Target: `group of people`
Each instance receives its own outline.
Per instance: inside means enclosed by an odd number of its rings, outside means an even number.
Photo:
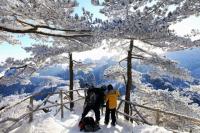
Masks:
[[[111,125],[114,126],[116,125],[116,114],[117,100],[120,95],[118,90],[114,90],[113,86],[111,84],[106,87],[107,86],[103,86],[100,88],[95,88],[94,86],[90,86],[87,91],[87,94],[85,100],[84,107],[82,115],[82,119],[85,118],[89,111],[92,110],[94,111],[96,120],[95,122],[98,124],[99,124],[100,118],[100,109],[104,107],[106,107],[105,118],[104,123],[107,125],[109,123],[110,115],[111,113],[111,118],[112,120]]]

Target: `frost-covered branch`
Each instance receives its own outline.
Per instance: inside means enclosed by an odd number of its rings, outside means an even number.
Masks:
[[[168,75],[172,75],[176,77],[183,78],[181,79],[189,80],[190,82],[191,78],[190,73],[186,69],[178,67],[177,63],[168,59],[163,58],[158,56],[154,56],[152,57],[148,57],[141,61],[145,64],[151,65],[150,64],[158,68],[159,69],[155,69],[157,70],[153,72],[155,73],[151,73],[152,78],[153,77],[157,75],[157,76],[163,74],[164,76],[164,74]]]
[[[125,71],[127,71],[125,67],[121,67],[120,65],[113,65],[115,66],[111,66],[107,68],[104,72],[104,77],[107,79],[114,80],[118,82],[123,84],[127,82],[126,81],[127,77],[125,76],[127,72]],[[135,84],[139,84],[141,83],[140,79],[141,77],[141,73],[138,72],[134,70],[132,72],[132,76],[134,77],[133,79],[133,83]]]
[[[22,65],[24,66],[10,67],[9,69],[5,70],[2,72],[2,76],[0,78],[0,84],[7,84],[5,85],[15,84],[17,82],[28,82],[30,81],[25,78],[32,76],[31,75],[37,70],[33,67],[28,65]]]
[[[90,23],[84,16],[84,15],[80,17],[76,15],[72,15],[74,9],[78,4],[76,0],[72,0],[68,1],[62,0],[57,1],[57,0],[48,1],[48,0],[41,1],[25,0],[27,1],[21,0],[17,0],[13,1],[9,0],[2,0],[0,6],[0,17],[1,15],[0,22],[0,37],[1,41],[6,40],[5,35],[10,36],[10,40],[16,37],[15,36],[11,37],[14,33],[25,35],[34,36],[41,39],[39,35],[55,38],[54,37],[64,38],[67,39],[77,37],[86,37],[91,36],[91,32]]]

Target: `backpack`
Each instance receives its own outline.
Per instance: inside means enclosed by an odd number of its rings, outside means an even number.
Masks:
[[[94,90],[88,90],[88,93],[86,97],[86,105],[90,106],[94,106],[96,104],[97,96]]]
[[[94,132],[100,129],[99,125],[96,124],[93,118],[94,117],[84,117],[79,123],[80,132],[81,131],[88,132]]]

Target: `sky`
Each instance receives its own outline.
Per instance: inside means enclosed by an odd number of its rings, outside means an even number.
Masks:
[[[25,53],[27,52],[21,47],[24,47],[31,46],[31,43],[33,43],[33,40],[29,39],[28,36],[23,36],[25,37],[20,37],[20,39],[22,43],[21,45],[16,45],[8,44],[7,42],[2,44],[0,44],[0,62],[5,60],[6,58],[11,57],[18,59],[22,59],[31,55],[29,53]]]
[[[11,45],[7,43],[0,44],[0,62],[4,60],[9,57],[12,57],[18,59],[22,59],[30,56],[30,53],[26,53],[24,49],[21,48],[24,47],[31,46],[32,43],[34,43],[34,41],[28,38],[30,37],[26,36],[23,36],[25,37],[21,37],[20,39],[22,43],[21,45]],[[200,17],[197,18],[193,16],[188,19],[181,22],[181,23],[171,26],[171,28],[176,30],[177,34],[183,36],[186,34],[190,33],[191,29],[195,29],[196,28],[200,30]],[[103,14],[99,13],[99,9],[102,8],[98,6],[94,6],[91,4],[91,0],[78,0],[80,6],[75,8],[75,13],[78,13],[80,16],[82,13],[82,7],[86,7],[84,8],[94,14],[94,16],[99,16],[97,17],[105,18],[105,16]],[[109,51],[108,53],[108,51],[101,48],[88,52],[82,52],[82,53],[78,55],[76,52],[75,57],[75,58],[79,60],[79,59],[82,60],[86,58],[97,59],[101,58],[101,56],[110,56],[113,54]],[[102,54],[95,55],[95,53],[100,53]],[[197,37],[200,38],[200,36]],[[197,38],[192,38],[195,39]]]
[[[95,6],[91,4],[91,0],[77,0],[79,4],[79,6],[75,8],[75,13],[79,13],[77,14],[82,15],[82,9],[84,6],[85,10],[89,11],[95,15],[95,16],[99,16],[98,17],[103,19],[104,18],[106,17],[98,11],[103,7],[97,6]]]

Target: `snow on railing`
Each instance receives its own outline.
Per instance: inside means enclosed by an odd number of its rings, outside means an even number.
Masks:
[[[189,117],[181,114],[173,113],[168,111],[164,111],[160,109],[150,107],[143,105],[142,105],[128,101],[123,99],[119,99],[119,103],[117,109],[117,115],[118,117],[118,114],[123,115],[127,120],[127,116],[132,123],[134,121],[139,124],[140,123],[144,123],[150,125],[166,126],[160,124],[164,121],[161,121],[161,116],[165,115],[168,116],[169,116],[167,119],[171,120],[170,119],[170,117],[176,117],[177,118],[180,120],[184,121],[185,120],[192,123],[192,124],[196,125],[200,127],[200,120],[195,118]],[[140,112],[136,107],[139,107],[140,109],[144,109],[148,111],[149,112],[151,111],[155,113],[156,114],[155,123],[152,122],[152,119],[150,123],[146,118],[145,119],[146,115],[147,114],[143,115],[141,110]],[[130,114],[127,114],[121,111],[120,110],[121,106],[122,108],[122,103],[128,103],[130,106]],[[191,132],[192,132],[192,128],[187,129]],[[135,112],[135,114],[132,113]],[[168,127],[166,128],[171,128],[169,127]]]
[[[33,100],[35,96],[44,95],[47,93],[36,93],[27,97],[13,105],[5,108],[0,111],[0,115],[5,112],[22,103],[28,100],[29,100],[29,105],[27,106],[29,110],[27,113],[21,115],[20,117],[16,118],[10,118],[8,117],[1,120],[0,119],[0,124],[2,123],[9,122],[7,121],[13,122],[12,125],[3,130],[4,132],[8,132],[20,126],[21,126],[23,120],[28,119],[29,119],[29,122],[32,122],[34,117],[34,112],[42,110],[45,112],[48,112],[49,108],[55,107],[59,107],[54,116],[58,114],[60,111],[61,115],[61,120],[64,116],[64,108],[71,111],[73,110],[66,106],[66,104],[68,104],[76,102],[85,98],[86,94],[86,89],[77,89],[73,90],[67,90],[69,91],[60,90],[57,92],[52,93],[48,93],[48,96],[39,104],[35,107],[34,108]],[[161,123],[161,114],[177,117],[180,119],[188,120],[192,122],[194,124],[198,126],[200,126],[200,120],[195,118],[190,117],[179,114],[174,113],[154,108],[124,100],[125,99],[119,99],[119,103],[117,109],[117,116],[118,118],[118,114],[122,115],[127,118],[129,118],[131,122],[142,123],[150,125],[160,125]],[[150,122],[145,118],[146,116],[142,114],[142,111],[137,109],[138,107],[146,110],[150,112],[151,111],[155,112],[156,116],[156,122],[154,123]],[[120,110],[122,106],[123,103],[128,103],[130,106],[130,114],[127,114]],[[54,102],[48,99],[53,95],[59,95],[60,102]],[[68,94],[71,92],[76,92],[78,97],[77,99],[73,100],[70,99],[70,95]],[[80,94],[79,90],[80,91],[84,91],[84,96]],[[69,100],[66,102],[64,102],[64,98],[65,99]],[[46,103],[48,103],[51,105],[46,105]],[[135,112],[135,114],[132,113]],[[192,131],[192,129],[189,130]]]
[[[49,108],[56,107],[60,107],[57,111],[55,115],[57,115],[60,111],[61,113],[61,118],[64,118],[64,108],[71,111],[74,110],[69,108],[65,105],[68,104],[73,103],[83,99],[85,98],[85,94],[82,96],[79,92],[79,91],[84,90],[84,94],[85,92],[85,89],[76,89],[74,90],[67,90],[69,91],[60,90],[57,92],[52,93],[48,93],[47,97],[38,105],[35,108],[33,102],[35,96],[47,95],[45,94],[47,93],[36,93],[32,95],[28,96],[19,102],[11,106],[5,108],[0,111],[0,115],[1,115],[14,107],[20,104],[21,104],[26,101],[29,100],[29,105],[27,106],[29,110],[29,112],[21,115],[20,117],[16,118],[10,118],[8,117],[0,120],[0,124],[3,123],[10,121],[13,122],[15,122],[11,125],[3,130],[3,132],[7,133],[8,132],[15,129],[21,125],[23,120],[25,120],[25,118],[29,118],[29,122],[32,122],[33,120],[34,112],[42,110],[45,112],[48,112]],[[55,95],[58,94],[60,98],[60,103],[50,101],[49,98],[53,95]],[[78,97],[77,99],[71,100],[69,94],[71,92],[76,92]],[[45,107],[46,103],[48,103],[51,105],[46,106]],[[64,102],[64,98],[65,99],[69,100],[66,102]]]

